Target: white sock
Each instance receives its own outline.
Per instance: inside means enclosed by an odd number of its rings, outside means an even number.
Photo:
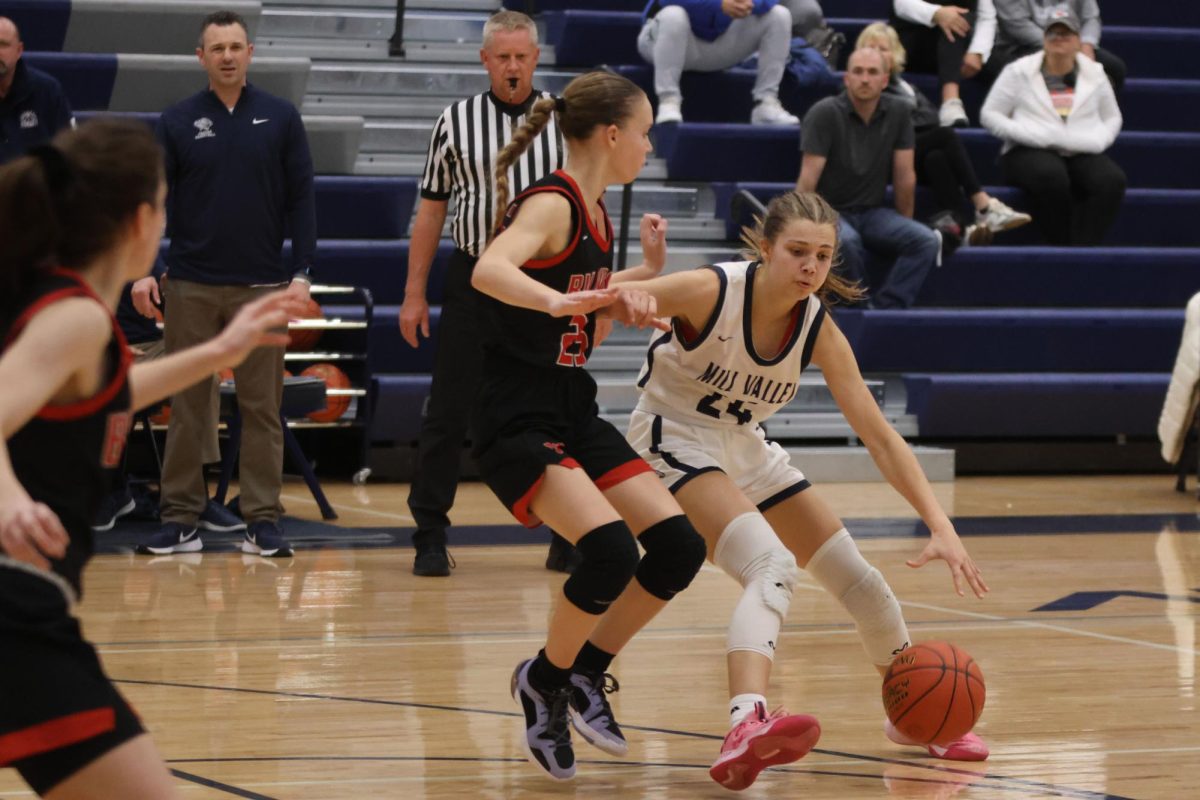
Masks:
[[[757,703],[762,703],[765,709],[766,703],[766,698],[759,694],[746,693],[734,696],[730,701],[729,707],[730,715],[730,727],[733,728],[743,721],[746,717],[754,712]]]

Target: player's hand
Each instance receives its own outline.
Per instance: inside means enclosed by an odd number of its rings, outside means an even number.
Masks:
[[[644,264],[656,273],[660,273],[665,265],[666,257],[666,234],[669,222],[659,214],[643,214],[640,224],[640,237]]]
[[[955,6],[942,6],[933,14],[933,21],[943,32],[948,40],[952,42],[958,37],[964,37],[969,32],[971,27],[965,15],[969,13],[969,9]]]
[[[598,316],[611,318],[627,326],[639,328],[652,327],[665,331],[670,330],[670,323],[658,318],[656,298],[647,292],[618,287],[618,295],[613,302],[598,311]]]
[[[293,279],[290,283],[286,290],[292,297],[306,305],[311,298],[310,283],[307,281],[299,279]]]
[[[970,78],[975,76],[981,71],[983,64],[982,55],[978,53],[969,53],[965,54],[961,65],[960,72],[961,76],[965,78]]]
[[[157,317],[157,309],[161,304],[161,297],[159,284],[157,279],[152,275],[141,278],[133,283],[131,289],[131,296],[134,307],[142,316],[153,319]]]
[[[218,368],[233,367],[242,363],[252,350],[261,346],[283,347],[290,341],[285,329],[289,319],[300,318],[307,308],[307,303],[297,298],[290,288],[271,292],[243,306],[226,327],[214,340],[221,350],[221,360]]]
[[[22,490],[17,497],[4,499],[0,504],[0,550],[12,559],[26,563],[43,570],[51,568],[48,558],[60,559],[65,555],[69,537],[57,515],[48,506],[33,500]]]
[[[932,560],[939,559],[946,561],[950,570],[956,593],[960,596],[964,596],[963,583],[965,581],[977,597],[982,598],[990,589],[982,578],[981,571],[967,552],[956,532],[951,529],[947,531],[934,531],[928,543],[917,558],[906,561],[907,565],[913,568],[918,568]]]
[[[546,311],[549,315],[556,317],[573,316],[591,313],[616,301],[620,290],[616,286],[600,290],[592,290],[558,294],[549,301]]]
[[[721,0],[721,8],[724,13],[735,19],[745,17],[751,14],[753,9],[753,0]]]
[[[425,339],[430,338],[429,314],[429,307],[425,296],[406,293],[399,312],[399,325],[402,337],[411,347],[415,348],[419,347],[418,329]]]

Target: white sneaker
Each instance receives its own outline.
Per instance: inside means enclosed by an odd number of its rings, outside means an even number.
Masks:
[[[979,225],[985,226],[994,233],[1010,230],[1028,224],[1032,219],[1031,215],[1015,210],[993,196],[989,201],[986,209],[982,212],[977,211],[976,220]]]
[[[966,127],[970,124],[961,99],[955,98],[943,102],[939,110],[939,125],[943,127]]]
[[[681,109],[681,100],[678,98],[660,98],[655,123],[656,125],[675,123],[679,123],[683,121]]]
[[[799,125],[800,119],[786,111],[781,104],[777,96],[772,95],[763,99],[756,104],[751,114],[751,123],[755,125]]]
[[[993,241],[993,232],[985,223],[975,223],[967,226],[964,232],[963,241],[963,246],[979,246],[990,245]]]

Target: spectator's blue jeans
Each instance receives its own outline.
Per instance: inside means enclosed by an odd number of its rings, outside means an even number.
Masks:
[[[905,217],[892,208],[877,207],[864,209],[840,210],[839,237],[845,278],[868,285],[865,267],[865,249],[878,255],[895,259],[880,287],[870,287],[868,305],[875,308],[907,308],[913,304],[929,272],[936,262],[940,244],[933,230],[921,223]]]

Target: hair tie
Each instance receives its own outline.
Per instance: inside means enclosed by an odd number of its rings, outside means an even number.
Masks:
[[[567,102],[565,98],[561,96],[554,97],[555,103],[555,110],[559,113],[565,113],[567,109]]]
[[[57,196],[62,194],[74,180],[74,172],[70,164],[60,149],[48,144],[42,144],[29,148],[27,155],[35,158],[40,162],[50,194]]]

